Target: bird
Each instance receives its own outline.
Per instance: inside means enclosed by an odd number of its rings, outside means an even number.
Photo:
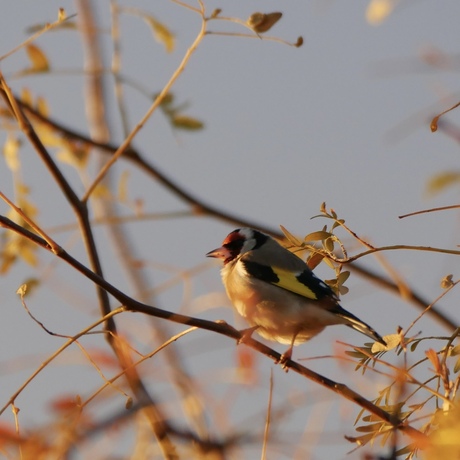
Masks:
[[[303,260],[283,246],[270,236],[252,228],[239,228],[228,234],[220,247],[207,253],[207,257],[219,259],[224,263],[221,272],[222,281],[228,296],[237,313],[245,319],[250,327],[241,331],[243,340],[255,331],[265,339],[290,346],[281,356],[279,362],[284,366],[292,357],[293,347],[309,340],[318,334],[327,326],[341,324],[345,325],[386,346],[384,339],[370,326],[342,307],[337,296],[330,286],[316,276]]]

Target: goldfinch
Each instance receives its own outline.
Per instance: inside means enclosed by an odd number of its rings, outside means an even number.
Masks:
[[[221,259],[223,263],[221,275],[227,294],[237,312],[249,323],[250,327],[246,333],[250,335],[254,330],[265,339],[289,345],[287,351],[282,355],[281,362],[285,362],[292,357],[293,346],[309,340],[329,325],[344,324],[385,345],[385,341],[374,329],[340,306],[338,297],[328,285],[314,275],[305,262],[269,236],[251,228],[241,228],[233,231],[224,240],[221,247],[209,252],[205,256]]]

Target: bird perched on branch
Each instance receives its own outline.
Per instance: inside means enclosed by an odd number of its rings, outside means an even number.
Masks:
[[[228,296],[237,312],[249,323],[250,328],[242,332],[244,337],[250,336],[254,330],[261,336],[266,339],[289,345],[288,349],[282,356],[280,362],[284,363],[291,358],[293,346],[309,340],[330,325],[343,324],[360,332],[377,342],[386,345],[385,341],[374,329],[340,306],[338,297],[326,283],[316,277],[304,261],[279,244],[276,240],[265,234],[250,228],[241,228],[233,231],[224,240],[221,247],[209,252],[205,256],[221,259],[224,265],[221,271],[222,280]]]

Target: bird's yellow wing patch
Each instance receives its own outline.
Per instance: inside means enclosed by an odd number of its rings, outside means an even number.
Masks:
[[[303,273],[295,273],[275,267],[272,267],[273,272],[277,275],[279,281],[272,281],[272,284],[276,285],[282,288],[307,298],[313,300],[318,300],[318,292],[314,292],[313,286],[311,287],[307,285],[298,278]]]
[[[306,268],[302,271],[293,272],[279,267],[266,265],[256,262],[242,259],[241,261],[247,273],[251,276],[265,282],[302,296],[311,300],[319,300],[326,297],[337,298],[329,286],[314,275],[310,269]]]

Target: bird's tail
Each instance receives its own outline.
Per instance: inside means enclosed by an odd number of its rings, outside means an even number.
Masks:
[[[360,332],[370,338],[380,343],[385,346],[387,345],[381,336],[371,327],[367,324],[362,321],[352,314],[344,310],[342,310],[346,313],[335,313],[337,314],[347,321],[346,325]]]

